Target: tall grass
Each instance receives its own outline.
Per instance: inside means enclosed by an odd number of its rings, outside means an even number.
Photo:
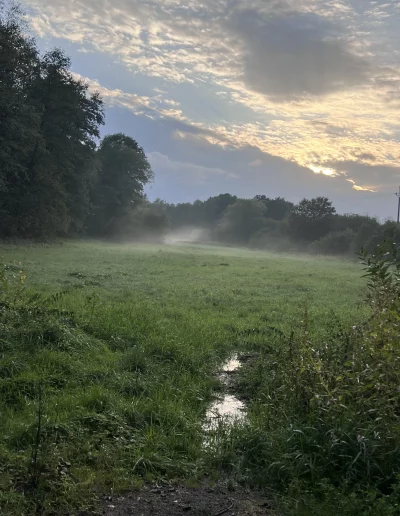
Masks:
[[[152,333],[148,313],[140,312],[141,319],[127,327],[127,318],[132,316],[132,306],[121,306],[118,314],[112,314],[94,298],[73,291],[54,296],[32,293],[24,287],[24,273],[15,278],[3,267],[0,273],[1,290],[0,363],[0,500],[1,514],[70,514],[77,508],[93,508],[97,493],[132,487],[143,480],[165,475],[172,477],[196,476],[202,470],[201,449],[201,415],[210,396],[214,381],[210,373],[218,356],[206,345],[191,346],[167,335],[162,340]],[[70,305],[73,299],[76,311],[60,307]],[[201,333],[207,339],[207,328]],[[149,331],[142,331],[149,324]]]
[[[2,248],[5,262],[0,274],[0,514],[74,514],[77,509],[93,511],[102,494],[128,489],[155,478],[200,478],[204,475],[233,475],[235,479],[280,487],[290,482],[293,491],[297,477],[284,467],[271,465],[270,442],[277,444],[287,465],[284,435],[278,438],[284,417],[279,410],[279,397],[288,400],[288,394],[280,393],[279,375],[297,373],[305,395],[309,393],[313,371],[303,372],[294,365],[306,348],[307,366],[315,360],[304,334],[309,333],[308,340],[336,339],[334,331],[362,318],[369,311],[357,305],[362,284],[357,266],[349,262],[274,255],[233,249],[141,246],[137,248],[96,243],[71,243],[55,247],[18,246]],[[210,458],[203,445],[202,419],[218,383],[213,374],[223,360],[233,351],[249,350],[260,354],[260,360],[249,362],[240,388],[250,400],[249,428],[220,429],[220,454]],[[293,343],[291,369],[285,372],[282,363],[289,357],[288,342]],[[304,320],[304,305],[308,305],[308,321]],[[276,376],[276,384],[267,382],[272,373]],[[332,312],[337,312],[337,323],[332,322]],[[267,418],[274,413],[275,427]],[[316,463],[316,475],[323,469]]]
[[[333,319],[325,338],[321,340],[311,337],[308,309],[304,308],[302,325],[288,335],[267,328],[247,336],[247,348],[258,351],[256,357],[244,366],[236,387],[249,401],[250,412],[248,426],[233,429],[231,435],[220,443],[220,457],[212,457],[227,464],[227,454],[231,459],[228,466],[244,480],[280,491],[282,510],[288,514],[394,515],[400,512],[400,256],[396,245],[377,247],[376,254],[361,254],[369,289],[367,300],[371,315],[362,323],[348,327]]]

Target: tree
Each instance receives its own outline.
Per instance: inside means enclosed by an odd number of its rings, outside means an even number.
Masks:
[[[269,200],[271,200],[265,195],[263,194],[259,194],[254,197],[254,200],[256,200],[263,203],[263,204],[267,205]]]
[[[144,151],[134,139],[121,133],[106,136],[102,141],[97,153],[98,163],[98,170],[93,193],[94,215],[90,222],[91,232],[98,235],[109,235],[116,232],[120,223],[132,214],[133,210],[143,198],[144,186],[153,179],[153,173]]]
[[[247,244],[252,234],[261,229],[266,223],[266,219],[267,209],[263,203],[255,200],[243,199],[239,199],[235,203],[227,207],[219,224],[216,231],[216,237],[223,241],[239,244]]]
[[[336,211],[331,202],[325,197],[318,197],[310,200],[304,199],[294,207],[288,218],[288,232],[291,237],[298,240],[303,240],[311,242],[319,239],[326,235],[332,228],[333,222],[333,217]]]
[[[264,195],[257,195],[253,198],[263,203],[267,207],[268,213],[268,217],[275,220],[281,221],[285,219],[290,213],[294,207],[293,203],[286,200],[282,197],[277,197],[273,199],[269,198]]]
[[[0,14],[0,178],[2,232],[4,236],[18,235],[28,237],[38,237],[82,231],[90,208],[89,197],[90,181],[95,155],[96,140],[99,136],[99,125],[103,123],[103,103],[97,94],[89,94],[87,85],[73,77],[70,71],[70,59],[60,50],[56,49],[40,57],[34,41],[24,34],[24,25],[21,21],[21,14],[18,9],[14,8],[7,12],[3,9]]]
[[[211,197],[206,200],[203,205],[204,216],[204,220],[205,224],[209,227],[214,227],[220,220],[227,207],[233,204],[237,201],[237,197],[227,193],[212,197]]]
[[[161,241],[166,234],[169,228],[169,221],[167,215],[165,206],[162,203],[158,202],[151,203],[145,200],[135,209],[134,216],[134,224],[132,228],[132,235],[137,238],[148,241]]]
[[[351,253],[355,251],[354,246],[356,235],[354,231],[348,227],[341,231],[333,231],[328,233],[320,239],[311,243],[308,247],[309,252],[316,254],[334,255]]]
[[[204,201],[197,200],[192,203],[185,203],[171,204],[167,206],[166,210],[170,223],[171,227],[175,229],[183,227],[193,226],[202,227],[206,225],[205,216]]]
[[[274,199],[270,199],[267,205],[268,217],[278,221],[281,221],[287,218],[293,209],[295,205],[289,201],[288,201],[281,197],[278,197]]]
[[[70,71],[70,59],[58,48],[44,55],[41,63],[40,72],[33,91],[33,96],[39,116],[39,134],[31,151],[27,166],[27,183],[29,187],[24,198],[24,209],[28,223],[26,229],[29,234],[49,234],[82,231],[90,209],[90,200],[89,191],[95,156],[96,140],[99,136],[99,125],[104,124],[103,104],[98,94],[88,94],[88,85],[74,78]]]
[[[357,232],[363,227],[368,227],[371,234],[377,231],[380,226],[380,224],[375,217],[371,217],[367,215],[363,215],[350,213],[342,214],[335,214],[333,222],[333,226],[334,230],[338,231],[342,231],[348,228],[352,229],[353,231]]]
[[[24,34],[20,11],[15,7],[8,10],[0,4],[0,215],[2,223],[1,230],[3,235],[8,236],[16,233],[19,226],[22,205],[21,190],[26,178],[26,170],[25,165],[34,141],[38,137],[37,114],[32,99],[32,90],[39,73],[40,59],[34,40],[27,38]]]
[[[360,229],[358,237],[358,248],[360,247],[359,243],[367,250],[372,252],[378,245],[385,241],[388,242],[400,242],[400,228],[396,222],[392,220],[386,220],[383,224],[379,226],[375,232],[371,232],[370,227],[368,230],[365,226]],[[364,237],[361,242],[361,233]]]

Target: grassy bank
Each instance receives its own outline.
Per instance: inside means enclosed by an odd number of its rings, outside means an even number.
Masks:
[[[309,337],[321,342],[332,334],[332,325],[349,326],[364,319],[367,311],[360,303],[364,296],[364,280],[360,279],[360,267],[353,262],[296,256],[281,256],[235,249],[201,246],[151,246],[117,245],[90,243],[69,243],[59,246],[2,246],[0,252],[5,268],[2,284],[0,340],[0,505],[2,514],[31,514],[38,510],[46,514],[70,514],[77,508],[91,508],[102,492],[130,488],[152,478],[201,478],[205,472],[219,474],[221,468],[202,449],[201,421],[216,385],[213,374],[217,366],[233,351],[258,350],[274,335],[290,335],[295,328],[303,327],[306,313]],[[258,389],[249,381],[246,389],[259,399]]]

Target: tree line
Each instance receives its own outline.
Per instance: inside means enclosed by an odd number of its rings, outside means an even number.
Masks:
[[[121,223],[126,224],[140,202],[144,200],[143,188],[154,176],[142,148],[131,138],[123,134],[108,135],[100,141],[100,128],[105,122],[103,101],[98,93],[90,93],[87,84],[72,74],[70,58],[61,50],[57,48],[40,56],[35,40],[29,37],[19,9],[15,7],[8,9],[3,6],[0,11],[0,237],[36,238],[85,234],[95,236],[112,234]]]
[[[381,223],[374,217],[352,213],[338,214],[332,202],[327,197],[318,197],[311,199],[303,199],[297,205],[281,197],[271,198],[265,195],[257,195],[252,199],[244,199],[228,194],[222,194],[203,201],[197,200],[192,203],[170,204],[158,199],[154,204],[159,211],[163,209],[166,221],[162,224],[174,230],[189,226],[205,228],[208,232],[208,239],[227,244],[282,251],[306,251],[318,254],[342,254],[358,252],[362,247],[371,250],[382,240],[400,238],[400,233],[395,222],[391,221]]]

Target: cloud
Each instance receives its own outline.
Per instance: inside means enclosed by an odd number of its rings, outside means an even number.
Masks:
[[[202,184],[208,181],[213,176],[223,176],[231,178],[237,177],[232,173],[220,168],[210,167],[206,167],[201,165],[190,163],[186,163],[171,160],[168,156],[158,152],[153,152],[148,155],[149,161],[156,176],[156,178],[161,175],[170,177],[177,181],[178,179],[184,183],[192,185]]]
[[[324,190],[345,196],[355,194],[355,188],[391,189],[400,155],[400,52],[399,25],[400,3],[380,0],[188,0],[99,0],[29,0],[30,13],[35,31],[52,44],[64,46],[63,40],[70,43],[66,51],[75,50],[74,70],[87,77],[92,88],[99,90],[108,105],[120,113],[128,112],[159,125],[174,126],[174,133],[164,135],[165,140],[179,148],[180,155],[172,156],[168,149],[152,148],[177,164],[183,181],[191,177],[182,172],[187,164],[197,164],[209,169],[228,170],[247,178],[251,176],[262,185],[267,178],[281,195],[288,184],[307,185],[308,191]],[[226,174],[191,169],[197,181],[209,181],[216,190],[227,178]],[[282,175],[283,168],[288,171],[283,182],[271,176],[271,165]],[[231,160],[241,151],[247,156],[238,169]],[[204,147],[211,159],[223,155],[219,163],[205,162]],[[171,164],[164,163],[162,170],[178,174]],[[140,142],[144,135],[139,127],[136,136]],[[257,149],[258,153],[247,154],[247,148]]]
[[[301,116],[271,121],[267,127],[259,123],[236,124],[209,124],[192,120],[177,106],[171,107],[168,99],[157,92],[152,97],[126,93],[120,90],[113,90],[103,87],[95,80],[88,80],[90,87],[100,92],[108,105],[123,108],[155,120],[174,120],[177,125],[173,133],[174,138],[188,144],[202,141],[227,149],[241,148],[250,145],[267,154],[278,156],[308,168],[316,173],[332,176],[342,174],[348,179],[354,181],[354,188],[368,187],[372,184],[366,173],[369,168],[359,167],[361,172],[356,174],[357,167],[353,166],[346,168],[343,164],[374,164],[376,171],[395,170],[400,152],[400,143],[393,138],[395,124],[391,129],[378,120],[374,108],[369,115],[363,102],[371,102],[369,98],[359,99],[360,110],[365,112],[364,116],[351,119],[351,106],[347,106],[347,97],[342,95],[335,110],[338,120],[325,116],[324,120],[310,120]],[[260,167],[263,163],[261,157],[247,162],[248,166],[252,168]],[[374,189],[379,189],[379,182],[374,178]],[[350,98],[354,102],[353,94]],[[382,187],[386,184],[382,180]]]
[[[343,173],[350,178],[350,180],[360,187],[370,190],[378,190],[384,188],[385,190],[392,189],[395,191],[400,183],[400,166],[378,166],[371,164],[362,163],[355,161],[339,161],[328,164],[333,168]],[[368,160],[373,161],[370,156]]]
[[[295,13],[285,16],[268,16],[263,19],[258,11],[247,11],[236,12],[230,21],[230,28],[241,37],[245,50],[243,58],[244,66],[244,80],[249,87],[264,94],[283,99],[307,95],[322,95],[364,84],[369,78],[370,66],[366,60],[350,52],[345,40],[340,40],[333,25],[323,18],[315,15]]]

